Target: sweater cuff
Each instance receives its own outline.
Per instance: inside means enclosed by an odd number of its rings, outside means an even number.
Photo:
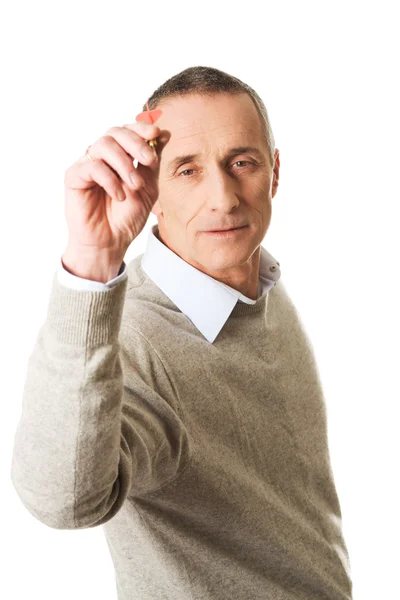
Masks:
[[[48,305],[46,325],[51,335],[59,342],[76,346],[91,347],[112,343],[118,339],[120,328],[128,280],[127,276],[119,284],[102,291],[76,290],[65,286],[60,283],[56,272],[53,278],[52,287]]]

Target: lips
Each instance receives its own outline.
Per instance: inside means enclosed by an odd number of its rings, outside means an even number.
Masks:
[[[246,225],[244,226],[239,226],[233,227],[226,229],[221,229],[207,230],[210,232],[219,232],[228,231],[236,229],[240,229],[241,228],[246,227]]]

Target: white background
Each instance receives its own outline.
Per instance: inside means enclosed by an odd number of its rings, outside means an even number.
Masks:
[[[355,600],[400,599],[398,583],[399,551],[399,300],[399,55],[398,2],[233,2],[36,2],[9,2],[0,15],[2,68],[1,121],[1,395],[3,414],[1,421],[1,532],[3,556],[0,596],[6,599],[116,599],[113,564],[101,528],[77,531],[53,530],[33,518],[23,506],[10,481],[12,443],[20,413],[26,365],[41,323],[45,319],[52,278],[67,244],[63,182],[64,172],[108,127],[134,121],[146,100],[163,81],[191,65],[214,66],[238,77],[256,89],[267,105],[281,161],[279,190],[273,200],[272,222],[263,243],[280,262],[283,280],[313,341],[327,401],[329,440],[333,471],[342,510],[344,535],[350,555]],[[156,217],[152,216],[126,255],[126,263],[144,251],[148,232]]]

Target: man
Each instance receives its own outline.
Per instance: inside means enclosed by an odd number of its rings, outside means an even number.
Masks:
[[[150,231],[146,252],[113,273],[109,263],[98,280],[79,265],[79,253],[65,253],[54,281],[47,315],[29,363],[23,410],[15,441],[12,480],[25,506],[37,519],[60,530],[102,526],[115,565],[118,599],[225,600],[346,600],[351,599],[350,562],[341,529],[341,513],[330,464],[324,399],[311,343],[280,278],[280,263],[261,245],[270,224],[272,199],[278,188],[280,162],[265,107],[255,91],[236,78],[211,67],[192,67],[166,81],[149,99],[150,108],[160,108],[157,170],[158,196],[150,208],[159,221]],[[109,158],[104,140],[90,147],[89,158]],[[121,154],[122,132],[114,128],[107,143]],[[129,191],[125,186],[127,197],[120,210],[131,210]],[[87,159],[82,159],[79,169],[92,169]],[[150,166],[137,167],[143,178]]]

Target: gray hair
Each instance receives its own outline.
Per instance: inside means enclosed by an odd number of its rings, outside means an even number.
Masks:
[[[195,66],[190,67],[171,77],[155,90],[148,100],[149,109],[152,110],[158,107],[163,99],[192,94],[197,94],[205,96],[211,96],[217,93],[237,94],[241,93],[245,93],[249,95],[253,102],[261,119],[263,135],[267,145],[270,160],[272,167],[274,164],[275,141],[269,119],[267,110],[263,101],[254,89],[236,77],[213,67]],[[143,112],[147,109],[146,103],[143,105]]]

